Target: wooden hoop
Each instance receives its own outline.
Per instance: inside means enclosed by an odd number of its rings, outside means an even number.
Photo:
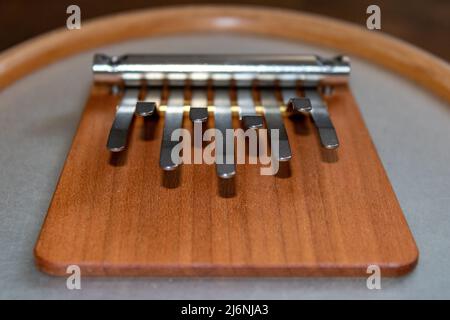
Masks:
[[[74,54],[97,47],[135,38],[150,37],[200,32],[227,32],[258,35],[305,42],[334,48],[346,53],[361,57],[392,70],[420,84],[450,102],[450,64],[412,45],[379,32],[366,30],[358,26],[315,15],[286,10],[270,8],[235,6],[185,6],[135,11],[101,18],[83,24],[82,30],[70,31],[64,29],[56,30],[22,43],[0,54],[0,91],[15,81],[42,67]]]

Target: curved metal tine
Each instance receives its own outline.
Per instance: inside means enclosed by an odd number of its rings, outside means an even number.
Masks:
[[[189,113],[189,117],[192,122],[206,122],[208,118],[208,107],[207,90],[207,86],[202,88],[192,88],[192,94]]]
[[[310,112],[312,118],[315,125],[318,130],[322,146],[328,149],[336,149],[339,145],[338,138],[336,132],[329,115],[326,104],[317,90],[317,88],[305,88],[304,93],[306,98],[310,99],[312,108]]]
[[[303,112],[310,112],[312,108],[310,100],[306,98],[300,97],[298,96],[296,88],[283,88],[281,92],[282,92],[282,98],[284,103],[287,108],[287,111],[296,110],[294,111]]]
[[[175,170],[181,162],[181,159],[173,159],[171,154],[173,149],[180,141],[172,141],[171,138],[172,133],[176,130],[182,128],[183,115],[184,111],[184,87],[170,87],[166,110],[164,116],[164,124],[160,155],[160,166],[163,170],[168,171]]]
[[[291,159],[292,155],[287,133],[283,122],[283,118],[281,114],[280,108],[280,104],[276,96],[275,88],[260,88],[260,92],[261,102],[263,107],[265,120],[270,135],[273,130],[278,130],[279,134],[279,152],[277,160],[282,161],[287,161]]]
[[[230,89],[221,87],[222,88],[214,88],[214,116],[215,128],[222,134],[223,140],[222,153],[217,158],[217,147],[216,150],[216,170],[217,174],[220,178],[227,179],[235,176],[236,170],[234,158],[234,133],[230,141],[227,138],[227,129],[233,129],[232,122],[232,115],[230,93]]]
[[[156,109],[160,104],[162,91],[162,87],[160,86],[152,86],[147,89],[147,92],[145,97],[143,101],[138,101],[136,105],[136,112],[135,110],[136,115],[145,117],[153,115],[155,113]]]
[[[251,87],[245,88],[240,88],[238,87],[236,92],[237,96],[237,103],[239,107],[239,117],[242,122],[245,129],[252,128],[261,128],[263,125],[263,118],[256,113],[254,100],[253,99],[253,93]]]
[[[110,131],[107,143],[107,147],[110,151],[115,152],[119,152],[125,149],[127,142],[129,129],[134,115],[137,101],[139,97],[140,89],[138,88],[132,88],[128,89],[125,89],[124,93],[118,106],[117,107],[115,118]]]

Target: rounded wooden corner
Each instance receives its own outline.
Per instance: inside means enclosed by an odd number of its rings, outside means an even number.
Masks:
[[[62,276],[67,274],[66,272],[68,263],[60,261],[58,261],[55,257],[49,256],[47,252],[41,248],[39,241],[34,248],[34,254],[35,264],[38,270],[49,275],[54,276]]]
[[[395,276],[404,276],[410,273],[414,270],[417,265],[419,261],[419,251],[416,245],[414,245],[414,249],[410,251],[410,256],[407,257],[402,261],[396,264],[392,269],[393,273],[392,275]]]

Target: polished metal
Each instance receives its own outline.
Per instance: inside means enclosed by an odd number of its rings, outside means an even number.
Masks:
[[[236,168],[234,159],[234,134],[232,137],[233,141],[227,141],[227,130],[233,130],[232,119],[232,115],[230,93],[230,89],[219,88],[215,88],[214,93],[214,116],[215,128],[222,134],[223,140],[222,153],[216,157],[216,172],[219,177],[225,179],[232,178],[236,173]]]
[[[156,107],[156,103],[152,101],[138,101],[136,105],[136,109],[135,111],[136,115],[143,116],[143,117],[150,116],[155,113]]]
[[[192,94],[189,113],[189,117],[192,122],[206,122],[208,118],[208,106],[207,87],[201,88],[192,88]]]
[[[244,128],[246,129],[253,128],[251,129],[257,128],[261,128],[263,125],[263,118],[259,115],[257,113],[255,108],[255,104],[253,96],[252,87],[248,88],[237,88],[237,103],[239,107],[239,117],[242,122]]]
[[[147,89],[147,92],[144,101],[138,101],[137,105],[136,106],[136,112],[135,110],[136,115],[142,116],[144,117],[153,115],[160,104],[162,92],[162,87],[158,86],[152,86]]]
[[[263,107],[265,120],[269,134],[271,134],[272,130],[278,130],[279,134],[279,148],[278,161],[286,161],[290,160],[292,156],[291,149],[289,144],[288,137],[283,121],[282,115],[280,111],[280,104],[277,98],[273,89],[260,89],[261,102]]]
[[[289,110],[293,110],[299,112],[310,112],[312,109],[311,101],[307,98],[299,97],[294,97],[290,99],[289,100],[287,106]]]
[[[322,146],[328,149],[336,149],[339,145],[339,143],[336,132],[329,115],[326,104],[323,100],[317,89],[318,88],[305,88],[304,92],[306,97],[311,101],[312,108],[310,112],[312,118],[315,125],[318,130]]]
[[[184,97],[185,85],[189,86],[192,91],[189,113],[190,120],[196,124],[208,121],[208,85],[212,83],[214,87],[214,120],[216,128],[221,132],[226,141],[227,129],[232,129],[232,104],[236,102],[238,108],[240,121],[245,129],[262,128],[265,122],[270,135],[271,130],[279,130],[279,161],[289,161],[292,155],[280,105],[284,104],[287,112],[296,112],[309,113],[319,133],[321,144],[328,149],[335,149],[340,145],[322,94],[332,94],[333,85],[347,83],[350,70],[349,58],[343,56],[327,59],[313,55],[225,55],[131,55],[117,56],[95,55],[93,69],[95,81],[109,83],[115,88],[125,88],[122,99],[117,108],[116,114],[106,146],[113,152],[120,152],[126,147],[129,130],[134,114],[146,117],[154,115],[160,106],[163,86],[168,84],[169,94],[166,108],[160,108],[164,115],[164,125],[160,156],[160,165],[163,170],[173,170],[182,162],[178,155],[172,156],[172,150],[180,141],[171,141],[172,133],[177,129],[182,128],[185,104]],[[224,141],[223,149],[216,159],[224,159],[215,163],[218,176],[222,178],[229,178],[234,176],[236,172],[234,157],[234,143],[229,144]],[[147,96],[139,102],[139,88],[144,80],[147,86]],[[253,96],[254,90],[260,90],[262,117]],[[280,87],[283,102],[278,101],[275,90]],[[301,86],[304,93],[304,98],[298,95],[296,86]],[[236,101],[232,101],[231,90],[236,93]]]
[[[181,162],[181,159],[172,159],[172,150],[180,141],[172,141],[171,136],[174,131],[182,127],[184,108],[184,88],[171,87],[169,93],[166,110],[164,114],[164,123],[163,134],[160,153],[160,166],[163,170],[168,171],[175,170]]]
[[[129,129],[135,112],[137,100],[138,100],[140,90],[137,88],[130,88],[126,89],[117,108],[115,118],[112,125],[109,135],[107,143],[107,147],[110,151],[115,152],[119,152],[125,149],[127,142]]]
[[[234,80],[238,86],[250,85],[255,79],[262,85],[273,85],[277,80],[282,87],[295,86],[299,80],[303,83],[329,85],[347,82],[350,71],[350,61],[345,55],[327,59],[314,55],[137,55],[109,56],[98,54],[94,56],[93,69],[95,81],[100,82],[135,84],[144,80],[151,85],[158,84],[168,80],[170,84],[188,80],[194,85],[205,85],[209,80],[213,80],[215,86],[222,85],[228,86],[230,80]]]
[[[311,111],[312,107],[309,99],[301,97],[298,96],[296,88],[283,88],[281,91],[283,103],[287,106],[287,111],[291,111],[292,110],[300,112],[307,112]]]

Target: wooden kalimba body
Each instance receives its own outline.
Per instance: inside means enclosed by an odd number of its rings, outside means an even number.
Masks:
[[[254,276],[365,275],[368,265],[379,265],[384,275],[400,275],[412,270],[417,260],[417,249],[394,193],[382,166],[346,80],[350,75],[350,63],[347,57],[325,58],[311,55],[283,56],[239,56],[139,55],[110,56],[96,55],[93,62],[94,84],[35,249],[37,265],[47,273],[64,275],[68,265],[78,265],[87,275]],[[203,133],[214,128],[224,135],[230,129],[256,133],[258,147],[271,140],[271,130],[276,129],[278,148],[268,148],[278,169],[274,174],[262,175],[260,170],[266,166],[258,161],[260,149],[249,153],[251,138],[245,141],[245,163],[237,163],[238,143],[225,144],[219,149],[217,139],[209,145],[195,137],[196,126]],[[184,153],[174,158],[172,151],[180,142],[171,135],[177,129],[186,129],[193,137],[189,144],[191,154],[188,159]],[[215,163],[196,162],[193,158],[212,145]]]

